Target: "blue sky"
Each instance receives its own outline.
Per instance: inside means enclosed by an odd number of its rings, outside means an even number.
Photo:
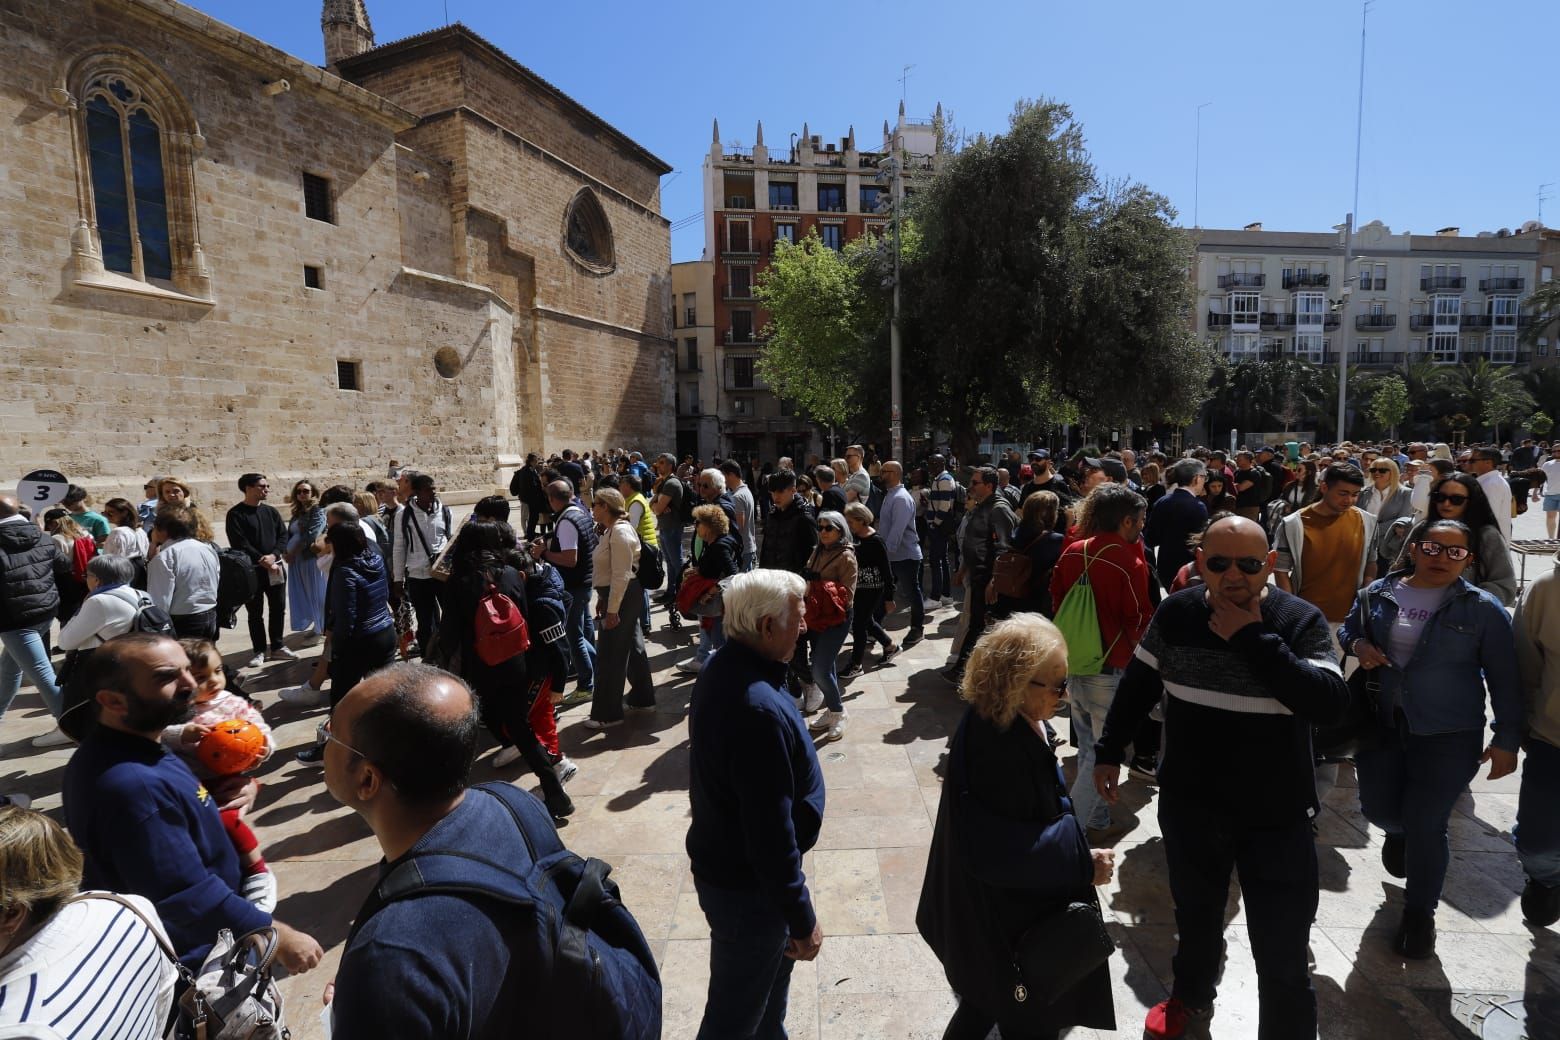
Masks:
[[[908,115],[929,116],[939,100],[962,130],[1001,131],[1015,100],[1045,96],[1071,104],[1102,174],[1139,180],[1170,198],[1185,225],[1193,224],[1197,106],[1202,102],[1200,221],[1206,227],[1234,227],[1261,220],[1269,230],[1321,230],[1340,222],[1351,206],[1361,10],[1358,1],[1216,3],[1211,0],[965,3],[902,0],[853,8],[837,3],[598,2],[501,4],[447,0],[449,20],[463,22],[656,153],[677,171],[663,180],[663,212],[674,222],[702,209],[700,168],[716,116],[726,142],[751,145],[755,122],[762,118],[769,145],[786,145],[805,120],[825,139],[841,137],[853,123],[863,144],[875,141],[898,107],[902,66],[913,65],[906,87]],[[1359,217],[1422,234],[1452,224],[1469,233],[1518,225],[1537,216],[1539,184],[1552,181],[1545,223],[1560,226],[1560,142],[1554,102],[1560,82],[1546,52],[1560,30],[1560,3],[1549,0],[1472,4],[1455,0],[1377,0],[1370,11]],[[308,61],[323,62],[318,0],[195,0],[199,9]],[[446,0],[367,0],[378,43],[388,42],[443,24]],[[673,236],[673,260],[698,259],[704,236],[697,220]]]

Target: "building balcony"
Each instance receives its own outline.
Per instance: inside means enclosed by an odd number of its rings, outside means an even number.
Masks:
[[[1420,291],[1462,291],[1466,286],[1467,279],[1463,276],[1435,276],[1420,278]]]
[[[728,286],[723,293],[723,299],[727,301],[753,301],[755,297],[751,286],[745,287]]]
[[[677,360],[677,372],[682,373],[697,373],[703,371],[702,359],[698,358],[689,358],[685,356],[679,356]]]
[[[794,212],[799,210],[799,205],[792,203],[771,203],[769,209],[773,211]]]
[[[1462,351],[1460,357],[1461,362],[1471,364],[1479,360],[1485,360],[1493,364],[1529,364],[1532,356],[1528,353],[1504,352],[1485,352]]]
[[[677,415],[681,417],[696,418],[704,414],[703,410],[698,402],[687,403],[685,402],[678,402],[677,409]]]
[[[745,210],[750,210],[754,208],[752,199],[746,196],[733,195],[726,198],[726,209]]]
[[[1363,276],[1358,279],[1359,291],[1363,292],[1370,291],[1374,291],[1378,292],[1385,291],[1387,287],[1387,279],[1375,279]]]
[[[1356,316],[1355,325],[1356,329],[1362,331],[1395,329],[1397,322],[1397,316],[1393,314],[1367,314]]]
[[[1416,314],[1410,316],[1410,328],[1414,331],[1427,331],[1435,327],[1436,323],[1435,316],[1430,314]]]
[[[1213,311],[1209,311],[1207,315],[1207,326],[1210,328],[1228,328],[1231,324],[1231,315]]]
[[[1461,315],[1461,326],[1464,328],[1489,328],[1492,324],[1492,316],[1485,314],[1478,314],[1466,313]]]
[[[756,259],[760,256],[761,244],[756,242],[748,242],[729,246],[721,252],[722,257],[734,259]]]
[[[1261,328],[1265,331],[1290,330],[1294,328],[1296,323],[1296,315],[1292,313],[1264,312],[1261,316]]]
[[[1525,279],[1519,278],[1489,278],[1479,280],[1479,291],[1483,293],[1521,293],[1525,287]]]
[[[1350,353],[1350,363],[1362,366],[1396,366],[1403,363],[1407,354],[1403,352],[1365,352],[1355,351]]]
[[[1265,286],[1265,275],[1261,273],[1233,273],[1218,276],[1218,287],[1222,289],[1233,288],[1259,288]]]
[[[758,345],[761,341],[757,335],[749,330],[726,329],[724,333],[723,340],[726,345]]]
[[[1330,277],[1326,272],[1290,273],[1284,273],[1282,280],[1283,288],[1287,290],[1313,288],[1326,288],[1330,283]]]
[[[1323,322],[1323,328],[1328,331],[1337,330],[1341,325],[1341,315],[1330,312],[1325,315]]]

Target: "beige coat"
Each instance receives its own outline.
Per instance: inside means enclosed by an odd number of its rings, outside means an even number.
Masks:
[[[1515,612],[1514,619],[1517,653],[1526,708],[1527,729],[1532,736],[1560,747],[1560,554],[1556,554],[1556,568],[1530,582]]]

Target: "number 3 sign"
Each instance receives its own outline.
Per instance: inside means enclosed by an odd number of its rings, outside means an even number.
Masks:
[[[16,494],[18,502],[32,511],[35,515],[40,511],[61,502],[64,498],[70,485],[66,477],[60,472],[48,469],[40,469],[28,473],[19,481]]]

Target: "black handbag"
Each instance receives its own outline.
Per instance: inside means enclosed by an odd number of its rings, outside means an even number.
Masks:
[[[1380,702],[1380,669],[1357,667],[1348,680],[1348,700],[1343,714],[1333,724],[1313,726],[1313,753],[1318,759],[1329,761],[1352,759],[1361,751],[1372,750],[1380,746],[1379,706]],[[1359,592],[1362,615],[1369,636],[1370,600],[1368,588]]]
[[[1018,941],[1014,957],[1015,983],[1012,996],[1015,1002],[1022,1004],[1033,998],[1048,1006],[1076,988],[1087,976],[1106,963],[1115,948],[1105,926],[1098,903],[1091,894],[1090,902],[1072,902],[1064,909],[1041,920],[1024,932]]]
[[[664,564],[660,549],[646,542],[642,542],[639,565],[636,576],[644,590],[653,591],[660,588],[666,577]]]

